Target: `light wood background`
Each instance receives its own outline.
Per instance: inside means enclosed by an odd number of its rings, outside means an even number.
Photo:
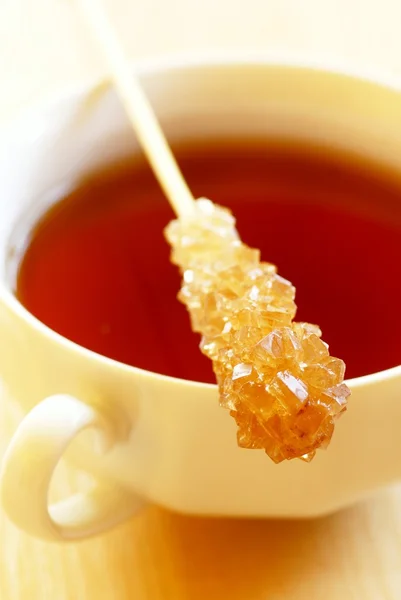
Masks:
[[[401,488],[383,491],[375,498],[329,518],[305,522],[207,520],[181,517],[152,506],[139,517],[102,538],[66,546],[45,545],[18,532],[0,512],[0,600],[188,600],[229,598],[233,600],[383,600],[399,600],[401,596]],[[401,2],[395,0],[218,0],[105,0],[130,57],[154,56],[166,52],[225,50],[262,51],[323,59],[379,70],[401,76]],[[0,4],[0,122],[7,122],[26,106],[35,103],[84,79],[103,73],[102,65],[75,12],[73,0],[2,0]],[[0,394],[0,455],[20,417],[7,393]],[[85,477],[62,466],[58,472],[55,494],[61,496],[85,483]]]

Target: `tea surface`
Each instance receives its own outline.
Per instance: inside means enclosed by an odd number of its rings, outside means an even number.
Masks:
[[[401,361],[401,320],[397,312],[401,304],[401,287],[399,280],[401,249],[401,182],[373,165],[354,160],[349,157],[307,147],[216,142],[208,145],[176,149],[178,160],[196,197],[205,196],[233,210],[242,239],[250,245],[261,249],[263,259],[278,264],[280,274],[292,281],[297,288],[298,319],[319,324],[332,353],[347,362],[347,379],[398,365]],[[148,166],[142,160],[131,164],[120,165],[86,180],[39,219],[27,242],[27,248],[20,265],[16,285],[17,298],[38,318],[54,330],[82,346],[130,365],[177,377],[214,382],[210,361],[200,353],[198,336],[192,333],[186,309],[175,299],[180,283],[180,275],[169,260],[169,248],[163,236],[163,228],[174,216]]]

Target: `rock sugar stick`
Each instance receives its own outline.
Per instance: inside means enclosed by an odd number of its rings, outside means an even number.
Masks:
[[[345,410],[350,391],[343,382],[345,366],[342,360],[330,356],[327,344],[322,341],[320,328],[315,325],[293,321],[296,312],[295,289],[290,282],[278,275],[276,267],[260,260],[260,252],[242,243],[235,227],[235,220],[229,210],[216,206],[208,199],[197,200],[195,211],[170,223],[165,232],[172,249],[171,261],[181,269],[183,277],[179,298],[188,308],[193,330],[201,334],[201,351],[212,360],[219,389],[220,405],[228,410],[238,425],[237,442],[242,448],[263,449],[276,464],[286,459],[300,458],[310,462],[318,448],[326,448],[332,437],[335,421]]]
[[[260,252],[242,243],[235,228],[235,220],[229,211],[203,199],[195,202],[139,81],[133,73],[99,0],[77,0],[83,15],[110,68],[110,75],[131,123],[159,182],[178,217],[167,227],[166,236],[172,247],[172,260],[183,273],[183,283],[179,297],[189,310],[193,329],[202,335],[201,349],[212,361],[218,384],[221,406],[228,409],[238,425],[238,444],[245,448],[263,449],[277,464],[285,459],[300,458],[307,461],[312,459],[317,449],[327,447],[333,432],[335,420],[344,412],[349,391],[343,382],[345,366],[341,360],[331,357],[316,325],[292,322],[296,312],[294,286],[278,275],[275,265],[260,261]]]

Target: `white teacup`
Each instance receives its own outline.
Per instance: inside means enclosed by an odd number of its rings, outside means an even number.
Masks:
[[[83,174],[138,151],[135,139],[115,93],[105,82],[78,92],[10,127],[9,137],[1,137],[0,179],[2,183],[0,231],[0,372],[11,393],[28,414],[17,429],[3,461],[1,499],[8,516],[23,530],[47,540],[73,540],[99,533],[128,518],[147,502],[154,502],[177,511],[199,515],[290,517],[308,517],[331,512],[401,477],[400,461],[392,460],[401,452],[400,417],[401,366],[347,382],[352,389],[349,410],[338,424],[329,450],[319,453],[310,465],[296,461],[275,466],[263,452],[238,449],[234,421],[219,407],[216,386],[175,379],[121,364],[75,345],[38,321],[17,301],[10,288],[10,273],[18,257],[18,228],[22,215],[25,219],[58,199],[61,190]],[[141,69],[143,82],[170,142],[219,135],[274,136],[310,140],[352,150],[401,170],[401,94],[396,88],[364,78],[303,66],[277,65],[267,61],[220,60],[187,61],[177,64],[157,62]],[[48,491],[53,471],[72,440],[68,457],[95,477],[93,489],[49,507]],[[97,428],[107,451],[103,452],[86,436],[76,438],[80,431],[91,426]]]

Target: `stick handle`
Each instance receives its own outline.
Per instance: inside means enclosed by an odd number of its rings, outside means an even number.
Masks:
[[[147,98],[136,77],[131,71],[121,46],[101,6],[101,0],[77,0],[80,6],[94,37],[97,41],[109,65],[111,79],[112,79],[134,129],[157,178],[177,216],[181,216],[192,211],[194,207],[194,199],[188,186],[181,172]]]

